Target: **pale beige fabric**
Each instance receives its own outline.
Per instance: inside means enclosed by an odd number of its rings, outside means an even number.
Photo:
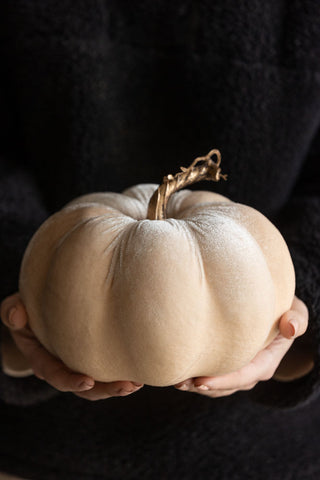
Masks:
[[[1,473],[0,471],[0,480],[28,480],[21,477],[18,477],[7,474],[5,473]]]

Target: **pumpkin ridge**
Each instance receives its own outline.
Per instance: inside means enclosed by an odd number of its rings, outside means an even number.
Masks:
[[[198,239],[193,228],[193,225],[191,221],[189,224],[183,219],[180,219],[181,224],[185,230],[187,234],[189,239],[191,239],[191,242],[198,262],[200,274],[200,285],[206,284],[206,271],[203,259],[201,253],[201,247],[200,247]]]

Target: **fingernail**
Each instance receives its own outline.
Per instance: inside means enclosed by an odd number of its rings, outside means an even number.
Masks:
[[[296,333],[298,329],[298,324],[296,320],[295,319],[291,319],[290,321],[289,319],[289,324],[291,328],[291,335],[292,337],[295,336]]]
[[[183,383],[178,385],[175,387],[181,390],[188,390],[188,385],[185,383]]]
[[[209,387],[206,385],[203,384],[199,385],[195,385],[195,387],[201,390],[205,391],[209,390]]]
[[[133,382],[131,383],[137,387],[139,387],[143,386],[143,383],[139,383]]]
[[[17,310],[17,307],[12,307],[9,311],[8,318],[9,324],[14,327],[15,326],[15,322],[14,320],[15,314]]]
[[[82,390],[86,390],[90,389],[94,386],[94,382],[85,381],[81,382],[78,386],[78,388]]]

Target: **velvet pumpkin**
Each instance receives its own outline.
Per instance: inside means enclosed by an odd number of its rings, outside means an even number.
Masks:
[[[139,184],[119,193],[93,193],[76,198],[46,220],[34,234],[25,252],[20,273],[19,290],[29,316],[30,326],[42,344],[73,370],[90,375],[97,381],[129,380],[156,386],[171,385],[190,377],[218,375],[236,370],[247,363],[277,336],[279,318],[291,306],[295,288],[295,274],[289,251],[281,234],[267,218],[252,207],[233,202],[224,196],[208,191],[180,190],[166,198],[166,218],[154,219],[150,213],[150,199],[159,186],[154,184]],[[182,169],[179,176],[186,178],[189,169]],[[176,176],[169,175],[166,179],[168,186]],[[218,162],[215,169],[216,181],[220,173]]]

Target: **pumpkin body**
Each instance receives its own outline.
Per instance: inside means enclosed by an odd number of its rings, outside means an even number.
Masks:
[[[46,220],[33,236],[27,248],[21,265],[19,289],[28,313],[31,327],[42,344],[73,370],[90,375],[98,381],[130,380],[156,386],[172,385],[189,377],[219,375],[236,370],[246,364],[277,335],[279,318],[291,306],[295,288],[294,268],[284,239],[272,223],[256,210],[211,192],[183,190],[169,198],[167,220],[146,220],[148,202],[158,185],[143,183],[121,193],[94,193],[77,198]]]

